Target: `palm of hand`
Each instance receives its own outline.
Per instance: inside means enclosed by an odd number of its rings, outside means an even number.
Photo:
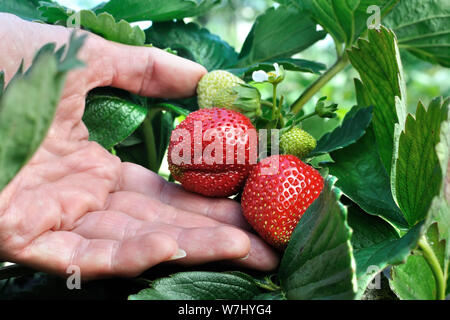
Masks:
[[[134,70],[126,63],[135,49],[111,44],[91,35],[81,55],[82,59],[88,62],[88,68],[74,72],[69,76],[53,123],[47,137],[41,147],[28,164],[0,194],[0,256],[8,260],[26,264],[46,271],[64,274],[69,265],[79,266],[83,278],[114,275],[133,276],[158,263],[169,260],[182,248],[188,255],[179,262],[190,264],[243,257],[249,254],[248,259],[236,261],[240,265],[262,269],[271,269],[277,265],[277,257],[259,238],[235,227],[248,228],[240,213],[240,205],[230,200],[218,200],[208,199],[185,192],[178,186],[168,183],[155,174],[141,167],[128,163],[123,163],[96,143],[88,141],[88,132],[81,120],[84,109],[84,100],[87,92],[97,86],[113,85],[146,95],[167,95],[171,92],[177,95],[188,95],[203,71],[196,66],[196,75],[192,75],[193,65],[186,65],[186,74],[192,73],[173,84],[157,59],[175,59],[159,51],[152,52],[152,57],[147,49],[134,64],[148,66]],[[49,40],[63,43],[68,37],[70,31],[61,28],[51,30],[52,39],[33,38],[36,49]],[[20,62],[19,50],[6,55]],[[98,56],[99,51],[106,50],[104,55]],[[32,56],[25,56],[25,62],[29,61]],[[166,61],[167,67],[175,61]],[[39,30],[39,35],[44,34],[46,30]],[[116,50],[113,56],[107,53]],[[43,29],[52,27],[38,26]]]

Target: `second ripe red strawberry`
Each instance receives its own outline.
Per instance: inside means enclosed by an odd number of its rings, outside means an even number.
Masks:
[[[275,155],[262,160],[251,172],[244,188],[241,203],[244,215],[247,220],[263,239],[276,248],[281,249],[285,248],[295,227],[307,209],[319,195],[323,188],[324,182],[319,172],[292,155]]]

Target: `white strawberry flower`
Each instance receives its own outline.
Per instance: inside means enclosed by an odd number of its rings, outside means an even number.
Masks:
[[[252,77],[253,81],[258,82],[263,82],[280,83],[284,78],[284,71],[283,67],[278,65],[278,63],[274,63],[273,65],[275,70],[270,72],[266,72],[263,70],[258,70],[253,72]]]
[[[252,77],[253,81],[258,82],[264,82],[268,81],[269,77],[268,73],[262,70],[258,70],[253,72]]]

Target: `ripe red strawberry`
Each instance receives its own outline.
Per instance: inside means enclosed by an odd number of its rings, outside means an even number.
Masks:
[[[189,114],[185,120],[180,123],[172,133],[168,154],[169,168],[174,178],[187,190],[211,197],[228,197],[240,191],[244,185],[250,171],[256,162],[257,154],[257,137],[256,130],[248,118],[236,111],[218,108],[202,109]]]
[[[306,210],[319,195],[324,185],[323,179],[317,170],[307,165],[293,155],[275,155],[264,159],[254,167],[246,183],[242,196],[241,203],[244,215],[248,221],[264,240],[276,248],[281,249],[285,248],[295,227]],[[266,174],[270,167],[274,168],[272,174]]]

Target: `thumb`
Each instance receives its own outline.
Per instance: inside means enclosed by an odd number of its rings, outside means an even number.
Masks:
[[[101,86],[110,86],[126,90],[140,95],[164,98],[180,98],[194,95],[199,79],[207,72],[204,67],[196,63],[153,47],[141,47],[124,45],[109,41],[89,33],[87,44],[83,50],[82,56],[88,64],[89,82],[89,89]]]

